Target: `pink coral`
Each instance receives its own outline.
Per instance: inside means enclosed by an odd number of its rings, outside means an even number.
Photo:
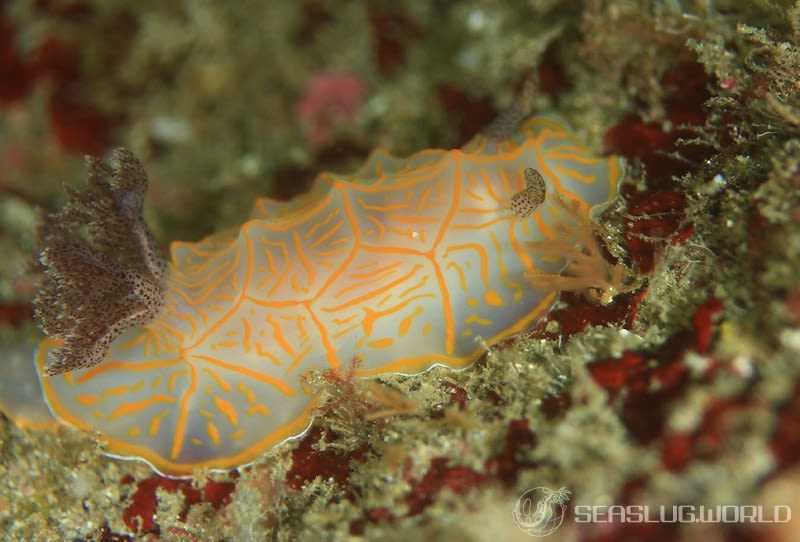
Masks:
[[[303,97],[296,103],[295,111],[298,118],[301,123],[311,145],[318,148],[323,147],[331,142],[335,134],[337,125],[344,122],[352,120],[365,99],[368,87],[362,77],[353,73],[332,71],[321,73],[314,77],[309,84]]]

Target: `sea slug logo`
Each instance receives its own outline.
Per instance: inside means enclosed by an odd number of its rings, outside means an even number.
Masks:
[[[537,487],[527,490],[518,500],[513,511],[513,519],[520,529],[531,536],[544,537],[548,536],[557,530],[563,521],[564,515],[571,492],[564,487],[557,490],[552,490],[546,487]]]

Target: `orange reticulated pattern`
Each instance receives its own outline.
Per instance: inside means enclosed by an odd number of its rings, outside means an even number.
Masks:
[[[477,337],[492,342],[522,329],[550,309],[556,295],[531,289],[522,279],[527,270],[558,271],[562,262],[547,260],[527,248],[525,243],[554,237],[553,221],[566,219],[547,200],[525,219],[506,212],[510,198],[525,188],[524,169],[536,168],[546,180],[546,190],[580,202],[586,213],[615,196],[621,169],[616,158],[593,158],[555,119],[538,118],[527,121],[511,139],[500,143],[480,138],[463,150],[427,150],[401,160],[377,150],[354,175],[321,174],[308,194],[289,202],[259,199],[250,218],[237,233],[228,231],[195,243],[174,242],[167,280],[167,304],[158,317],[144,328],[130,330],[113,343],[107,362],[88,369],[42,379],[45,396],[56,417],[81,428],[101,431],[111,455],[142,458],[166,475],[184,475],[199,467],[228,469],[250,462],[270,447],[303,433],[309,425],[316,397],[298,378],[310,370],[338,367],[356,355],[362,357],[361,374],[418,373],[438,364],[461,369],[474,361],[481,349]],[[45,341],[39,353],[41,366],[54,343]]]

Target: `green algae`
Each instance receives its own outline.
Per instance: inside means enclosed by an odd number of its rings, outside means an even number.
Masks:
[[[286,486],[295,441],[282,444],[239,477],[232,503],[220,512],[198,504],[181,520],[182,496],[159,489],[157,522],[164,540],[273,540],[366,538],[447,540],[528,539],[511,521],[511,510],[520,493],[535,486],[569,487],[573,504],[615,503],[626,481],[641,477],[647,480],[630,498],[636,504],[763,502],[783,496],[769,478],[778,461],[771,450],[780,407],[793,396],[800,373],[800,316],[796,303],[800,290],[800,144],[798,140],[798,7],[789,2],[580,2],[566,8],[557,2],[506,3],[475,0],[449,10],[434,3],[402,2],[393,10],[407,33],[403,63],[386,73],[377,64],[369,3],[309,3],[324,14],[311,26],[300,2],[195,3],[180,7],[171,4],[116,2],[95,6],[83,21],[37,12],[25,2],[11,2],[8,11],[24,30],[17,37],[28,50],[45,35],[86,36],[79,54],[86,76],[76,83],[100,110],[125,114],[115,139],[140,155],[154,181],[147,216],[162,241],[194,238],[241,221],[256,196],[271,194],[280,171],[314,169],[319,152],[308,144],[293,114],[294,103],[313,74],[332,68],[360,73],[369,83],[370,95],[347,136],[365,151],[376,146],[404,153],[428,146],[453,146],[462,142],[437,93],[442,85],[454,86],[501,109],[513,99],[513,83],[551,49],[574,86],[555,96],[537,96],[536,109],[561,113],[598,152],[604,131],[629,112],[664,124],[662,77],[676,66],[699,60],[709,75],[708,123],[693,135],[711,151],[703,163],[670,185],[687,196],[686,221],[695,227],[684,243],[663,245],[630,331],[615,325],[591,327],[566,339],[521,338],[510,347],[491,346],[481,366],[457,373],[438,368],[420,376],[353,382],[347,393],[320,374],[313,381],[329,398],[315,427],[339,438],[314,447],[343,457],[362,448],[370,451],[351,463],[347,485],[318,477],[297,490]],[[119,482],[127,472],[139,481],[151,475],[146,466],[102,457],[90,435],[22,430],[4,419],[0,424],[0,529],[9,540],[93,539],[104,529],[130,534],[120,516],[136,486]],[[725,417],[726,441],[713,455],[695,458],[682,470],[666,469],[661,462],[664,442],[637,443],[623,423],[621,405],[592,379],[586,364],[630,351],[654,352],[691,327],[694,310],[712,295],[724,304],[711,353],[680,352],[690,370],[686,392],[667,406],[665,427],[677,433],[700,428],[709,405],[738,398],[755,398]],[[5,211],[0,243],[8,256],[0,267],[2,303],[25,299],[14,283],[31,250],[25,227],[37,206],[54,206],[63,182],[83,178],[81,161],[56,149],[47,137],[45,87],[0,121],[0,142],[22,152],[22,167],[5,169],[0,197]],[[460,494],[444,488],[419,514],[406,517],[412,484],[425,476],[434,457],[484,473],[487,460],[502,453],[511,420],[526,420],[536,440],[515,451],[521,466],[510,484],[493,480]],[[601,228],[612,255],[626,259],[624,204],[608,210]],[[129,28],[137,28],[116,64],[106,60],[107,28]],[[397,411],[365,422],[364,417],[388,406],[375,398],[375,385],[400,394],[405,402]],[[573,405],[554,420],[543,413],[543,401],[561,392]],[[3,345],[30,339],[33,328],[0,332]],[[450,403],[452,387],[463,388],[469,398],[463,411]],[[386,509],[395,521],[363,521],[369,510]],[[648,175],[631,168],[629,182],[646,190]],[[564,525],[557,535],[577,537],[576,525]],[[712,360],[723,367],[710,378],[703,376]],[[689,540],[701,531],[689,525],[679,534]],[[352,523],[362,522],[364,535],[352,535]]]

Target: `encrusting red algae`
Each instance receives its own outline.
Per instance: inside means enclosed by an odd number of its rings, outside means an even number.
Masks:
[[[568,489],[570,507],[602,502],[653,506],[739,504],[795,506],[800,437],[798,343],[799,189],[797,8],[785,3],[728,3],[722,13],[709,3],[635,3],[507,4],[468,0],[455,7],[418,3],[325,5],[319,2],[192,5],[191,9],[118,2],[103,8],[10,0],[0,5],[0,71],[15,77],[0,78],[0,222],[0,346],[2,407],[29,428],[0,421],[0,529],[9,540],[215,540],[408,538],[477,540],[526,537],[511,517],[518,498],[531,488]],[[82,177],[81,154],[104,155],[112,145],[129,147],[146,167],[150,182],[144,214],[156,240],[197,239],[233,226],[219,244],[235,247],[247,210],[261,194],[302,195],[318,171],[355,171],[373,147],[406,157],[423,148],[455,148],[488,124],[519,87],[533,62],[542,85],[529,102],[538,113],[558,112],[594,154],[624,155],[629,164],[617,198],[600,218],[583,224],[562,210],[576,241],[566,262],[558,240],[523,246],[532,254],[562,253],[562,265],[519,281],[529,295],[548,293],[537,286],[573,287],[534,325],[493,345],[488,333],[468,371],[434,367],[422,374],[359,378],[379,358],[342,353],[338,369],[311,371],[301,382],[317,400],[312,428],[233,473],[195,472],[193,480],[162,477],[140,462],[108,460],[92,436],[57,425],[35,402],[37,374],[31,359],[37,334],[31,320],[34,276],[18,273],[31,254],[36,207],[53,210],[64,189]],[[568,515],[553,536],[584,540],[731,538],[746,541],[795,540],[794,524],[577,523]],[[557,202],[545,167],[528,164],[516,168],[502,221],[521,223]],[[305,124],[295,107],[324,74],[348,74],[358,85],[324,87],[318,102],[348,107],[314,113],[327,138],[317,146],[310,140],[319,124]],[[213,422],[221,442],[230,421],[212,397],[229,400],[214,379],[206,415],[197,415],[202,445],[213,448]],[[139,244],[131,243],[122,258],[106,255],[105,268],[152,278]],[[400,312],[382,315],[388,301],[353,319],[373,315],[373,334]],[[519,119],[512,111],[492,126],[503,139]],[[308,283],[301,259],[290,275],[298,288]],[[179,339],[166,328],[159,336],[164,349]],[[97,404],[100,417],[109,417],[110,394]],[[157,283],[169,304],[169,272]],[[217,341],[244,341],[244,324],[237,334]],[[81,236],[91,253],[104,251]],[[98,177],[113,182],[114,168]]]

